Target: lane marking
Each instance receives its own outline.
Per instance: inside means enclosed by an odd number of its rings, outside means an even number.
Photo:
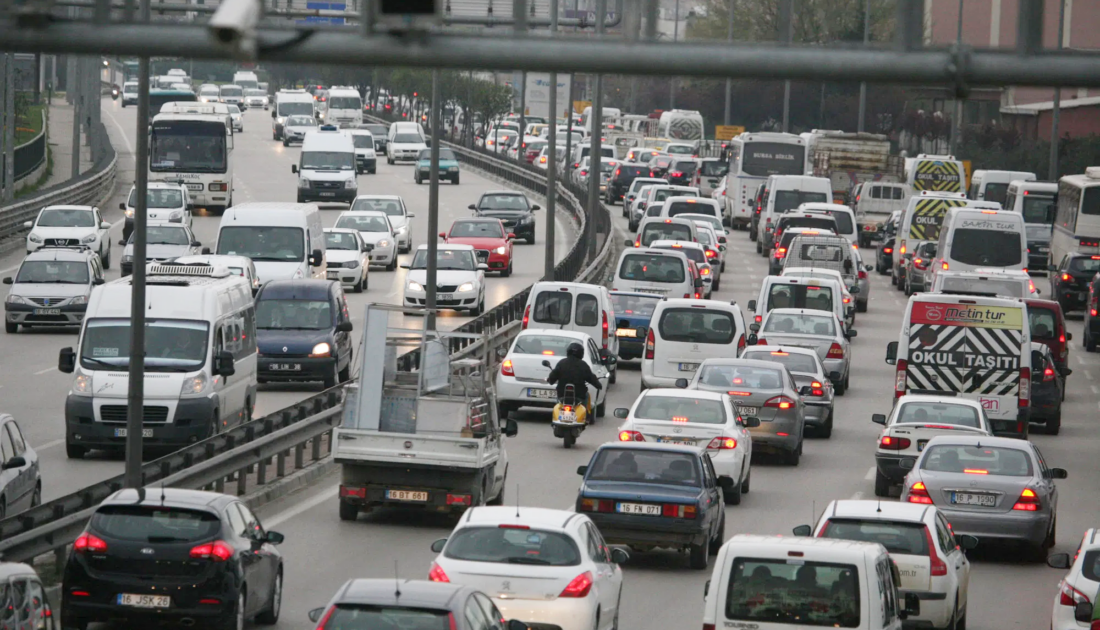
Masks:
[[[270,518],[265,519],[268,529],[273,528],[302,514],[336,497],[339,492],[339,485],[335,485],[319,492],[314,496],[308,500],[301,503]]]
[[[135,151],[125,129],[109,111],[105,109],[101,109],[101,113],[106,114],[111,120],[114,125],[119,131],[128,151],[131,155],[135,155]]]
[[[1094,380],[1094,378],[1091,371],[1089,370],[1084,370],[1084,373],[1086,377],[1090,380]]]
[[[56,370],[56,367],[52,366],[51,367],[35,372],[34,375],[42,375],[52,371]]]
[[[1092,385],[1091,388],[1094,394],[1100,394],[1100,386],[1096,385]]]
[[[865,480],[870,481],[874,479],[876,474],[876,467],[872,466],[868,471],[865,476]]]
[[[65,438],[59,438],[34,447],[36,451],[41,452],[48,449],[53,448],[60,445],[65,443]]]

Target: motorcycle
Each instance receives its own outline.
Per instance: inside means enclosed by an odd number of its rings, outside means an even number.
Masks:
[[[113,100],[118,100],[118,99],[120,95],[120,91],[118,87],[112,87],[111,92],[111,96]]]
[[[554,408],[552,416],[552,425],[555,437],[563,439],[564,448],[571,448],[575,443],[578,436],[583,432],[587,425],[590,412],[587,402],[578,403],[574,385],[566,384],[564,393]]]

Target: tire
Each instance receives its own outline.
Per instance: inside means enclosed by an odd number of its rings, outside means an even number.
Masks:
[[[247,585],[241,584],[242,591],[238,595],[237,601],[231,612],[218,620],[213,625],[216,630],[243,630],[245,626],[245,609],[246,603],[244,590]]]
[[[897,276],[892,273],[890,274],[891,278],[891,285],[897,286]]]
[[[340,383],[348,383],[351,379],[350,375],[351,365],[351,359],[349,358],[348,365],[344,369],[339,371],[338,378]]]
[[[747,494],[750,492],[751,472],[751,463],[748,472],[743,480],[740,485],[740,489],[742,494]]]
[[[835,393],[839,396],[845,395],[847,384],[847,378],[839,383],[835,383],[834,386]]]
[[[749,235],[750,242],[751,241],[755,241],[757,240],[757,236],[755,231],[750,228]]]
[[[500,402],[498,405],[498,419],[505,420],[509,418],[510,413],[512,410],[511,405],[507,403]]]
[[[104,269],[108,270],[111,268],[111,264],[110,245],[108,245],[107,249],[106,256],[101,256],[101,261],[103,265]]]
[[[285,147],[289,146],[289,143],[284,139],[282,142],[283,146]]]
[[[331,375],[327,376],[323,379],[323,387],[325,390],[330,389],[336,386],[339,381],[339,375],[337,366],[334,362],[333,370]]]
[[[605,402],[599,403],[596,407],[595,418],[602,418],[605,416],[606,406],[606,400]]]
[[[719,291],[720,289],[720,278],[714,282],[712,286],[712,291]]]
[[[1049,435],[1058,435],[1060,431],[1061,419],[1061,410],[1059,409],[1054,416],[1046,420],[1044,432]]]
[[[512,273],[513,269],[511,260],[510,259],[508,267],[500,273],[501,277],[510,277]]]
[[[876,468],[874,490],[875,496],[880,497],[888,497],[891,485],[890,480],[886,477]]]
[[[452,181],[454,185],[460,185],[460,180],[459,176],[455,176]]]
[[[802,444],[800,443],[797,448],[785,455],[784,459],[786,464],[793,467],[799,466],[802,449]]]
[[[857,313],[866,313],[868,310],[868,305],[867,301],[861,302],[857,300],[856,309]]]
[[[904,293],[907,297],[913,295],[913,290],[911,282],[907,279],[904,284]]]
[[[1097,342],[1091,335],[1085,334],[1085,345],[1086,351],[1091,352],[1095,352],[1097,349]]]
[[[617,366],[615,369],[610,372],[609,380],[609,384],[615,384],[617,381]]]
[[[761,254],[763,250],[763,248],[761,243],[758,239],[754,238],[752,240],[756,241],[756,253]]]
[[[723,516],[723,520],[714,538],[710,542],[708,551],[710,555],[717,555],[724,542],[725,534],[724,536],[725,528],[725,520]]]
[[[32,495],[30,506],[32,508],[37,507],[41,505],[42,495],[41,482],[37,483],[34,491]]]
[[[10,334],[14,334],[18,332],[19,325],[16,323],[5,322],[5,329],[6,333]]]
[[[707,541],[703,543],[689,546],[689,564],[691,569],[696,570],[706,570],[709,565],[709,545]]]
[[[84,446],[66,443],[66,454],[68,459],[82,459],[86,453],[88,449]]]
[[[532,230],[532,234],[529,237],[525,239],[527,244],[530,245],[534,245],[536,242],[536,238],[534,233]]]
[[[354,521],[357,519],[359,511],[359,506],[345,501],[340,501],[339,506],[339,517],[341,521]]]
[[[563,444],[564,448],[569,449],[575,444],[576,439],[571,430],[570,432],[565,433],[563,437]]]
[[[833,413],[831,410],[828,416],[822,427],[817,432],[819,437],[823,439],[827,439],[831,438],[833,426]]]
[[[359,281],[354,284],[351,289],[353,293],[363,293],[363,279],[364,278],[360,277]]]
[[[742,485],[739,481],[733,489],[724,491],[724,501],[726,505],[740,505],[742,497]]]
[[[278,622],[281,610],[282,588],[283,575],[281,568],[276,576],[275,580],[272,584],[271,602],[268,608],[256,615],[255,622],[261,625],[273,625]]]
[[[388,271],[395,271],[395,270],[397,266],[397,256],[395,255],[391,261],[385,268]]]

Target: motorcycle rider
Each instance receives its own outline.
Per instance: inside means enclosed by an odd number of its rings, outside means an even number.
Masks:
[[[590,419],[593,408],[589,400],[587,384],[591,384],[598,392],[603,388],[598,379],[584,360],[584,347],[579,343],[574,342],[568,346],[566,355],[553,369],[547,378],[548,384],[556,385],[559,401],[564,397],[566,385],[573,384],[576,397],[580,400],[587,401]]]

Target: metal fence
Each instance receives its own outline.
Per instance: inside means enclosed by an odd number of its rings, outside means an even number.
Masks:
[[[40,133],[30,141],[14,148],[14,179],[18,182],[36,169],[46,161],[47,140],[46,142],[46,113],[42,111],[42,124]],[[0,155],[0,169],[4,168],[5,155]]]

